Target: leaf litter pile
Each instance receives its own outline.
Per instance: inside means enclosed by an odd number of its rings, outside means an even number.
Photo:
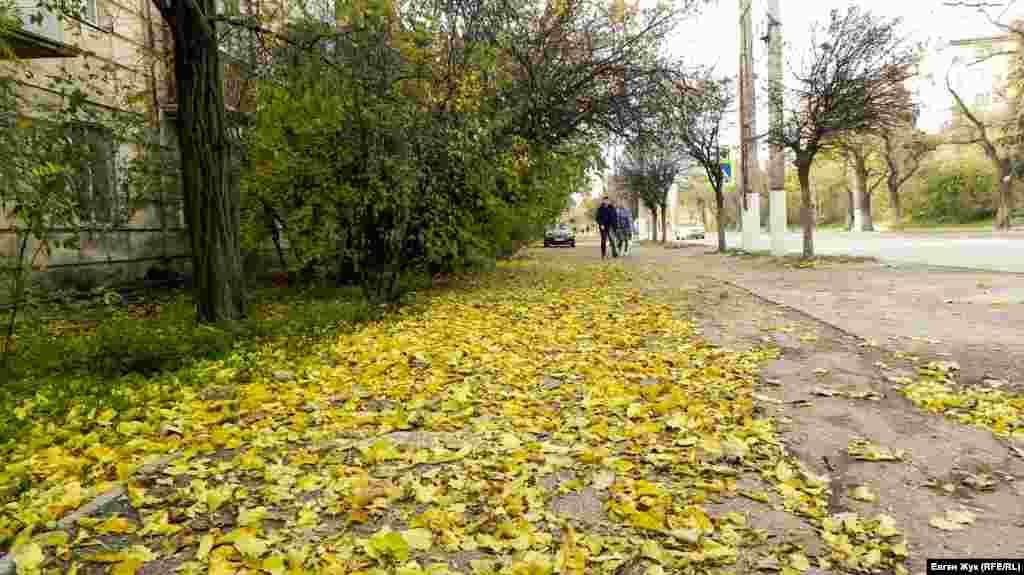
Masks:
[[[981,427],[989,430],[999,437],[1005,437],[1024,442],[1024,396],[997,388],[1004,383],[990,379],[987,385],[964,387],[958,385],[959,366],[951,362],[931,362],[918,369],[919,380],[912,382],[903,378],[901,392],[917,406],[933,413],[942,413],[947,417],[960,423]]]
[[[496,271],[463,281],[459,288],[439,291],[384,320],[310,351],[308,360],[286,363],[271,346],[250,357],[206,364],[206,389],[152,387],[130,412],[71,413],[61,424],[37,422],[33,438],[0,455],[6,463],[0,474],[0,535],[22,573],[324,573],[502,573],[524,575],[559,573],[734,573],[740,553],[754,557],[761,569],[791,575],[819,566],[866,572],[905,572],[906,543],[890,516],[828,515],[829,482],[785,454],[771,418],[761,416],[752,396],[757,365],[775,351],[732,352],[708,345],[668,306],[643,298],[620,267],[568,266],[522,261],[503,264]],[[764,493],[740,493],[739,476],[754,476],[779,497],[779,507],[813,524],[827,551],[811,559],[799,545],[769,540],[743,513],[710,514],[704,505],[740,495],[763,501]],[[121,484],[126,494],[98,514],[57,523],[94,496]],[[22,414],[31,423],[31,405]]]

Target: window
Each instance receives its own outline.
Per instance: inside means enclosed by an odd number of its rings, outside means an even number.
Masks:
[[[97,11],[96,0],[81,0],[81,6],[80,11],[81,17],[84,21],[95,24],[97,21]]]
[[[64,13],[69,17],[92,24],[97,24],[97,9],[96,0],[61,0],[59,5]]]
[[[70,182],[78,196],[81,218],[83,222],[100,223],[116,223],[119,219],[121,204],[118,191],[117,160],[118,145],[108,130],[98,126],[83,124],[70,126],[69,138],[72,161]]]

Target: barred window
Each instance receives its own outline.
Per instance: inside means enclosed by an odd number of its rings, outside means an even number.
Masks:
[[[73,157],[69,182],[73,185],[78,196],[81,219],[85,222],[106,224],[119,222],[123,202],[119,196],[118,161],[118,144],[109,130],[100,126],[85,124],[70,125],[69,134]]]

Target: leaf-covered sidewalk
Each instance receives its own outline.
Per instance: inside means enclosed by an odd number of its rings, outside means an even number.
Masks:
[[[785,454],[771,418],[762,417],[752,396],[755,369],[775,351],[728,352],[704,343],[671,307],[641,296],[618,265],[566,265],[526,261],[503,264],[498,270],[426,296],[422,302],[310,353],[302,363],[284,363],[274,349],[209,365],[206,389],[152,386],[131,412],[71,413],[65,423],[34,421],[30,405],[24,411],[25,425],[36,425],[31,441],[2,456],[0,536],[18,534],[11,551],[21,573],[402,573],[728,573],[740,550],[754,550],[765,566],[789,574],[832,566],[900,572],[907,547],[892,516],[828,515],[829,482]],[[740,513],[713,514],[707,506],[725,497],[768,498],[769,493],[814,528],[830,552],[812,560],[794,541],[770,541]],[[125,495],[68,526],[56,522],[123,480]]]

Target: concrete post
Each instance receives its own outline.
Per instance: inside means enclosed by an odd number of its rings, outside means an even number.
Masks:
[[[768,173],[769,178],[771,246],[773,255],[781,256],[786,254],[785,239],[787,231],[787,212],[785,186],[785,163],[783,147],[772,144],[770,150]],[[780,0],[767,0],[768,24],[768,75],[770,83],[769,100],[770,123],[773,129],[781,129],[783,111],[782,106],[782,88],[783,76]]]
[[[742,246],[745,251],[754,251],[760,230],[759,198],[755,183],[757,164],[757,143],[754,138],[756,126],[755,104],[753,75],[753,41],[751,9],[752,0],[739,0],[740,20],[741,31],[740,36],[740,66],[739,70],[740,82],[739,99],[741,168],[742,174],[739,182],[740,186],[739,191],[744,197],[742,220]]]

